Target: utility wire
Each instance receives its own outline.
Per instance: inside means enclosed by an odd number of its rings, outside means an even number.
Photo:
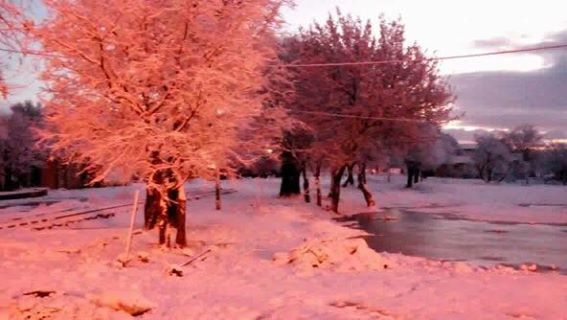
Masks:
[[[488,52],[472,54],[468,54],[445,56],[426,59],[429,60],[436,60],[438,61],[463,59],[510,54],[528,52],[562,49],[567,48],[567,44],[560,44],[558,45],[554,45],[534,47],[528,48],[497,51]],[[344,66],[355,66],[378,65],[405,62],[402,60],[395,59],[391,60],[371,61],[324,63],[287,64],[273,65],[276,67],[295,68],[302,67],[321,67]]]
[[[424,119],[398,118],[379,117],[369,116],[363,116],[343,114],[318,111],[310,111],[292,110],[291,113],[299,113],[316,115],[333,117],[346,118],[366,119],[369,120],[393,121],[406,122],[412,122],[423,123],[428,121]]]
[[[550,50],[567,48],[567,44],[559,44],[561,45],[544,46],[520,49],[470,54],[447,56],[428,59],[431,60],[451,60],[491,56],[527,52]],[[291,112],[332,117],[345,118],[352,118],[374,120],[408,122],[421,123],[428,122],[424,119],[396,118],[377,117],[353,115],[315,111],[306,111],[294,110]],[[282,67],[319,67],[334,66],[365,65],[376,65],[401,62],[401,60],[385,60],[381,61],[346,62],[340,63],[326,63],[304,64],[298,64],[278,65]]]
[[[481,53],[444,56],[426,59],[429,60],[435,60],[439,61],[450,60],[464,59],[481,57],[502,55],[518,53],[550,50],[563,49],[567,48],[567,44],[560,44],[558,45],[552,45],[518,49],[505,50],[501,51],[494,51]],[[335,62],[337,63],[316,63],[294,64],[274,64],[273,67],[284,67],[288,68],[305,67],[320,67],[343,66],[353,66],[378,65],[403,62],[403,60],[395,59],[390,60],[372,61]],[[25,54],[33,55],[58,57],[56,55],[39,51],[27,50],[20,50],[5,48],[0,48],[0,51],[11,53]]]
[[[558,45],[554,45],[517,49],[470,54],[455,55],[430,58],[427,60],[435,60],[439,61],[450,60],[465,59],[481,57],[502,55],[527,52],[563,49],[567,48],[567,44],[560,44]],[[401,60],[383,60],[381,61],[368,61],[350,62],[328,63],[289,64],[272,65],[275,67],[298,68],[299,67],[320,67],[343,66],[354,66],[379,65],[404,62]],[[394,118],[362,116],[326,112],[312,111],[305,111],[295,110],[291,112],[333,117],[352,118],[374,120],[408,122],[415,122],[422,123],[427,121],[424,119]],[[0,48],[0,51],[15,53],[19,53],[44,56],[52,56],[52,55],[35,51],[21,51],[4,48]]]

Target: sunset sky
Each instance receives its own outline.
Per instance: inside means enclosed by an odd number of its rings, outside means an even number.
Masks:
[[[440,56],[454,55],[567,43],[567,5],[555,0],[477,0],[473,1],[437,0],[424,1],[414,0],[296,0],[297,8],[284,12],[288,30],[293,31],[299,27],[309,25],[313,20],[322,21],[338,6],[345,13],[376,21],[382,12],[388,19],[400,18],[405,22],[408,41],[417,42],[430,53]],[[508,128],[524,123],[531,123],[548,132],[550,138],[567,138],[567,49],[450,61],[440,63],[441,72],[448,75],[458,97],[456,105],[458,114],[465,113],[460,121],[450,126],[471,129],[482,128]],[[472,133],[461,130],[450,130],[459,139],[472,140]]]
[[[470,1],[432,0],[428,1],[414,0],[296,0],[296,8],[284,10],[286,32],[294,32],[301,26],[308,26],[313,20],[322,21],[338,7],[345,13],[376,21],[381,13],[389,19],[401,18],[405,24],[408,40],[417,42],[431,54],[438,56],[454,55],[567,43],[567,6],[556,0],[531,1],[527,0],[480,0]],[[440,63],[441,72],[448,76],[458,98],[456,104],[456,114],[464,114],[460,121],[452,123],[450,132],[462,140],[471,140],[474,129],[503,129],[530,122],[549,134],[549,138],[567,138],[567,48],[547,51],[450,61]],[[10,75],[19,84],[9,102],[14,102],[29,99],[35,100],[35,93],[42,84],[31,75],[30,68],[23,72],[19,71]]]

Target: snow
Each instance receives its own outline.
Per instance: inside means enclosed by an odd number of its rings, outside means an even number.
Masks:
[[[557,185],[489,184],[479,180],[468,180],[437,178],[427,178],[424,183],[418,184],[414,190],[400,190],[400,185],[405,177],[401,176],[395,177],[392,183],[385,183],[385,176],[370,177],[375,183],[370,185],[375,193],[381,207],[412,207],[418,211],[459,217],[474,220],[514,223],[528,223],[567,224],[567,188]]]
[[[141,231],[143,215],[138,213],[130,263],[125,267],[116,260],[124,253],[129,223],[129,210],[117,211],[115,217],[80,222],[51,230],[34,231],[20,227],[0,230],[0,269],[2,273],[0,285],[0,319],[40,319],[42,315],[52,319],[129,319],[131,310],[150,309],[137,317],[144,319],[507,319],[567,319],[567,277],[556,273],[537,273],[503,267],[481,268],[461,262],[445,262],[371,251],[361,239],[363,231],[345,227],[329,219],[330,213],[298,199],[277,199],[278,179],[243,180],[222,183],[238,192],[223,197],[224,210],[214,211],[214,196],[188,201],[188,248],[184,250],[165,250],[157,246],[157,233]],[[396,206],[429,206],[428,212],[437,214],[452,204],[465,218],[564,223],[565,208],[519,207],[520,202],[562,202],[566,189],[553,186],[486,185],[473,181],[449,181],[429,178],[415,190],[403,190],[400,176],[389,184],[381,181],[383,177],[371,177],[370,185],[381,207]],[[51,194],[66,204],[65,198],[87,197],[83,203],[92,208],[132,202],[134,191],[143,187],[136,184],[124,187],[55,192]],[[362,212],[363,197],[352,189],[343,192],[344,202],[340,204],[345,213]],[[187,185],[188,196],[213,188],[200,180]],[[44,297],[27,294],[35,291],[55,291]],[[19,213],[22,217],[39,213],[39,208]],[[477,209],[473,204],[481,200],[484,204]],[[0,215],[10,214],[6,208]],[[172,274],[173,268],[182,272]]]

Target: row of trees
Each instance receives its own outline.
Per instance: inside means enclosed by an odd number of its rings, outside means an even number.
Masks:
[[[135,176],[146,184],[146,227],[159,229],[159,243],[185,246],[185,182],[196,176],[218,182],[221,174],[228,177],[258,159],[268,160],[275,155],[282,155],[282,195],[298,194],[302,174],[306,200],[310,201],[308,170],[316,183],[316,203],[322,206],[321,175],[325,170],[331,173],[331,209],[339,211],[341,177],[349,173],[348,185],[356,183],[369,207],[376,203],[366,184],[366,166],[404,160],[410,171],[409,187],[419,173],[437,165],[450,155],[457,143],[440,132],[440,125],[449,118],[453,97],[449,88],[439,75],[435,61],[428,58],[417,44],[406,44],[402,22],[381,20],[377,27],[339,12],[322,24],[317,23],[293,36],[278,37],[279,10],[287,0],[217,0],[203,1],[168,0],[162,1],[128,0],[115,3],[102,3],[90,0],[45,0],[49,16],[36,25],[21,22],[21,27],[9,26],[1,30],[13,30],[16,44],[33,43],[43,66],[42,78],[46,85],[43,113],[45,117],[40,133],[41,143],[68,162],[84,164],[97,182],[111,175],[128,180]],[[516,150],[523,150],[529,156],[533,146],[515,145]],[[10,14],[20,20],[16,12],[3,10],[2,15]],[[170,240],[172,231],[177,231],[174,240]],[[481,172],[490,172],[487,165]]]
[[[169,244],[171,231],[176,231],[174,243],[178,246],[185,246],[185,181],[197,177],[218,181],[221,174],[228,176],[257,159],[282,154],[284,175],[299,181],[298,173],[303,173],[305,184],[309,168],[318,183],[323,169],[330,170],[333,183],[331,189],[332,209],[338,211],[341,176],[358,168],[358,185],[369,207],[375,203],[366,185],[366,166],[391,154],[403,154],[437,140],[440,123],[448,119],[452,97],[446,84],[439,76],[435,62],[427,58],[417,44],[405,44],[403,25],[399,21],[389,22],[383,19],[375,30],[371,24],[339,13],[322,24],[316,24],[294,36],[282,38],[277,35],[280,9],[288,0],[193,0],[99,2],[90,0],[44,0],[48,17],[35,25],[26,23],[12,29],[20,43],[32,43],[42,63],[42,79],[46,86],[43,102],[44,123],[40,131],[40,142],[68,162],[85,164],[95,183],[110,175],[128,180],[136,176],[146,184],[146,227],[159,229],[159,243]],[[384,64],[366,64],[365,61],[384,61]],[[321,205],[321,191],[318,187],[317,203]],[[361,63],[356,65],[341,65],[352,61]],[[330,66],[316,66],[321,63],[335,63]]]
[[[551,175],[551,178],[560,181],[563,185],[567,185],[567,144],[563,143],[554,143],[549,146],[544,150],[543,157],[544,161],[546,170],[544,172]]]
[[[488,182],[496,180],[503,180],[509,177],[519,177],[524,179],[528,184],[530,177],[551,175],[551,177],[566,183],[567,181],[566,175],[567,169],[565,149],[565,145],[557,143],[545,144],[543,140],[543,136],[533,125],[521,125],[508,132],[498,132],[475,136],[477,147],[473,155],[474,162],[479,177]]]
[[[37,185],[39,178],[39,169],[45,160],[46,156],[45,152],[37,148],[35,144],[36,140],[33,130],[40,126],[41,118],[41,109],[40,105],[33,105],[30,101],[16,104],[10,107],[11,113],[0,116],[0,190],[11,190],[32,185]]]
[[[0,190],[11,190],[32,184],[37,178],[38,171],[33,169],[38,167],[45,156],[35,148],[35,139],[32,128],[38,126],[41,118],[41,109],[39,105],[33,105],[30,101],[22,104],[17,104],[10,107],[9,114],[3,114],[0,118]],[[17,51],[25,51],[24,47],[25,39],[23,30],[29,25],[24,16],[21,9],[14,1],[6,0],[0,0],[0,102],[6,99],[12,84],[4,78],[11,61],[7,60]]]

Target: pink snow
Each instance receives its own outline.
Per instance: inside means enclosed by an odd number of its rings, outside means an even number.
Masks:
[[[531,223],[567,224],[567,188],[560,185],[549,185],[497,184],[488,184],[479,180],[471,180],[436,178],[430,178],[415,187],[416,192],[399,190],[400,181],[406,177],[397,177],[393,180],[399,183],[385,183],[385,176],[374,177],[374,181],[384,182],[372,185],[378,193],[377,197],[382,200],[380,206],[390,207],[403,206],[416,207],[417,211],[442,214],[446,213],[468,219],[487,221]]]
[[[507,319],[567,319],[567,277],[554,273],[541,274],[503,268],[481,269],[464,263],[440,262],[394,254],[380,254],[370,250],[360,238],[363,232],[342,226],[330,220],[330,213],[298,199],[282,200],[276,197],[279,180],[244,179],[223,185],[238,192],[223,197],[224,210],[214,211],[214,198],[206,197],[188,202],[188,249],[165,251],[155,245],[157,236],[154,232],[140,232],[133,239],[132,262],[123,268],[117,260],[124,250],[129,219],[128,210],[118,211],[114,218],[81,222],[50,230],[32,231],[23,228],[0,230],[0,319],[38,319],[46,315],[56,319],[127,319],[131,316],[124,311],[150,308],[140,319]],[[417,191],[402,189],[399,178],[390,184],[370,182],[380,206],[433,206],[458,205],[468,218],[480,219],[486,217],[501,220],[527,219],[543,222],[564,222],[566,211],[538,207],[518,207],[519,203],[534,201],[560,201],[566,190],[550,186],[489,186],[471,181],[443,183],[436,179],[425,181]],[[132,201],[134,189],[142,190],[141,184],[124,187],[53,192],[52,197],[87,197],[86,205],[101,207]],[[353,190],[345,192],[342,208],[360,212],[363,197]],[[189,195],[213,187],[197,180],[186,187]],[[35,291],[56,291],[48,297],[40,298],[22,294]],[[137,220],[137,229],[142,227],[141,210]],[[25,216],[38,213],[38,209],[19,214]],[[170,274],[173,269],[180,271],[181,277]],[[485,203],[481,208],[473,205],[481,200]],[[185,266],[195,256],[201,257]]]

